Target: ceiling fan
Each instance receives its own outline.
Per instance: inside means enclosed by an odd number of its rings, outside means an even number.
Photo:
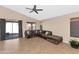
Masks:
[[[39,9],[35,8],[38,6],[34,5],[35,6],[31,9],[32,8],[27,8],[25,9],[32,10],[28,13],[36,12],[34,13],[38,14],[38,11],[43,11],[43,9]]]

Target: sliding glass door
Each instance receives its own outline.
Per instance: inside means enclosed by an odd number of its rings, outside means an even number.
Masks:
[[[9,39],[10,38],[11,39],[17,37],[18,37],[19,33],[19,26],[18,22],[6,22],[6,36],[5,37]]]

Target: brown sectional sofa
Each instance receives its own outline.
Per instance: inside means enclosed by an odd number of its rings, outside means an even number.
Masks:
[[[52,43],[58,44],[62,42],[63,38],[61,36],[53,35],[51,31],[41,30],[28,30],[26,31],[25,32],[25,36],[26,38],[39,37],[43,38],[48,41]]]

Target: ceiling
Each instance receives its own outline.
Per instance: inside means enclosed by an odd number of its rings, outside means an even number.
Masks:
[[[77,5],[37,5],[37,8],[43,9],[43,11],[38,11],[39,14],[34,13],[36,12],[30,13],[29,14],[29,10],[26,9],[26,7],[31,8],[33,8],[33,5],[5,5],[3,6],[13,10],[23,14],[30,17],[34,18],[38,20],[41,20],[55,17],[63,15],[70,13],[71,13],[79,11],[79,6]]]

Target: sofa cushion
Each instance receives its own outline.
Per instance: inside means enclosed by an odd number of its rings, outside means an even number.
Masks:
[[[51,31],[50,32],[49,30],[47,35],[51,35],[52,36],[53,35]]]
[[[48,31],[47,32],[46,30],[45,35],[48,35]]]
[[[27,31],[27,34],[30,34],[30,31]]]

